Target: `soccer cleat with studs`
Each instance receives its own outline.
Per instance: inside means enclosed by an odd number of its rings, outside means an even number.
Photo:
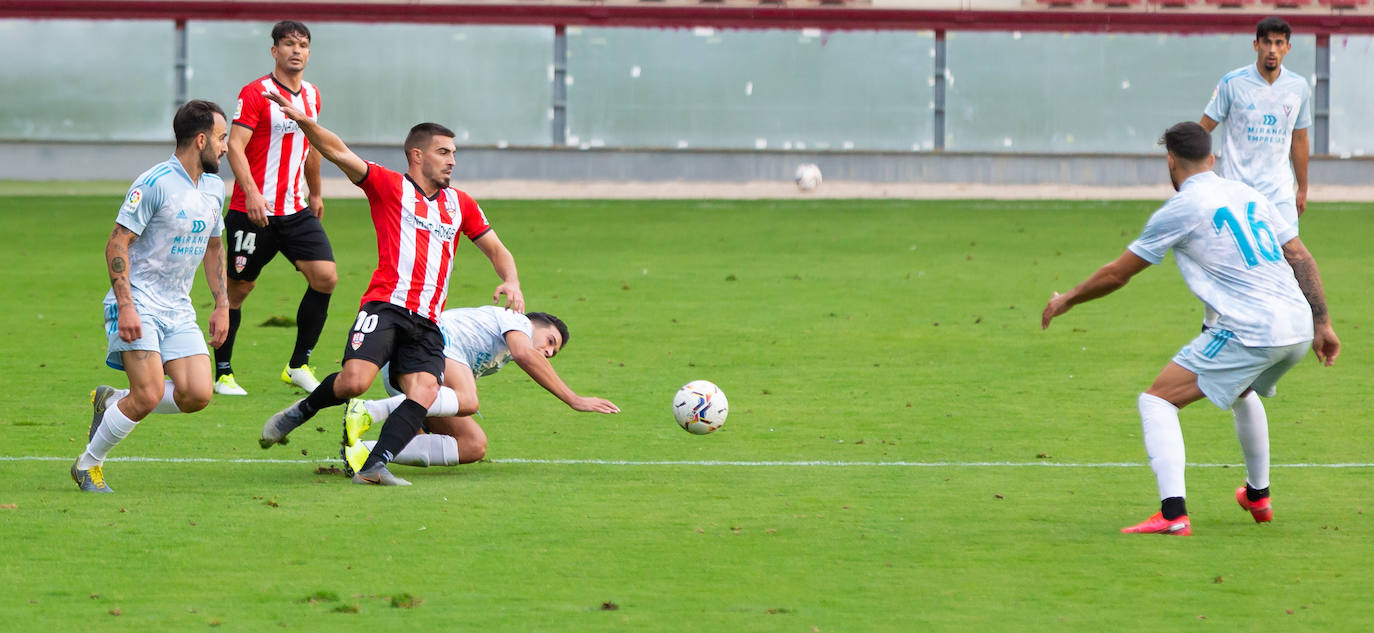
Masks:
[[[87,469],[79,469],[79,459],[71,465],[70,474],[81,491],[95,493],[113,493],[112,489],[108,487],[104,481],[102,468],[99,464]]]
[[[340,449],[340,456],[343,461],[345,473],[350,476],[357,474],[362,468],[367,459],[370,454],[370,450],[360,441],[351,446],[342,445]]]
[[[353,475],[352,480],[354,484],[369,485],[394,486],[410,486],[410,482],[394,475],[387,469],[384,463],[378,462],[371,467]]]
[[[320,382],[316,377],[314,369],[307,364],[305,364],[299,367],[293,368],[288,365],[282,371],[281,378],[284,383],[298,387],[308,393],[312,392],[319,386]]]
[[[263,426],[259,443],[264,450],[275,444],[289,444],[289,439],[287,435],[306,421],[306,416],[300,411],[299,405],[304,401],[303,397],[270,417]]]
[[[347,404],[343,419],[343,435],[342,442],[344,446],[349,447],[354,446],[365,432],[370,429],[373,422],[373,418],[366,406],[364,401],[359,399],[352,399]]]
[[[1253,518],[1256,523],[1264,523],[1272,521],[1273,517],[1273,510],[1270,498],[1266,496],[1258,500],[1250,501],[1246,493],[1247,489],[1245,485],[1237,489],[1236,496],[1237,501],[1242,509],[1250,512]]]
[[[1133,534],[1159,534],[1179,536],[1191,536],[1191,531],[1190,521],[1186,514],[1171,520],[1164,519],[1161,512],[1157,512],[1141,523],[1120,529],[1122,533]]]
[[[92,439],[96,433],[103,419],[104,414],[108,408],[110,399],[117,391],[115,388],[108,385],[100,385],[90,393],[93,407],[93,416],[88,431],[88,441]]]
[[[247,395],[247,391],[240,386],[236,381],[233,374],[232,373],[222,375],[214,382],[214,393],[222,395]]]

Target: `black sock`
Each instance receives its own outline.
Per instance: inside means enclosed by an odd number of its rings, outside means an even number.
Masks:
[[[415,401],[407,398],[389,415],[382,427],[377,441],[364,464],[362,470],[369,468],[378,463],[386,464],[412,440],[420,429],[427,412],[426,408]]]
[[[229,319],[227,335],[220,347],[214,350],[214,356],[216,368],[215,373],[216,379],[224,375],[232,373],[231,360],[235,338],[241,322],[241,309],[232,309],[228,311]]]
[[[1253,489],[1248,482],[1245,485],[1247,501],[1254,502],[1270,496],[1269,486],[1262,489]]]
[[[1172,497],[1164,499],[1161,503],[1161,510],[1163,518],[1167,520],[1172,520],[1187,514],[1185,505],[1185,501],[1183,497]]]
[[[289,362],[290,367],[299,367],[308,363],[313,347],[317,344],[325,324],[331,294],[321,293],[308,287],[299,305],[296,319],[298,332],[294,349]]]
[[[339,398],[334,392],[335,379],[338,375],[337,371],[323,379],[318,387],[301,402],[300,409],[306,414],[307,418],[312,416],[322,409],[347,403],[347,399]]]

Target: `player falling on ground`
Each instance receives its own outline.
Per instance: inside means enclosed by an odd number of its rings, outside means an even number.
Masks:
[[[1259,522],[1269,522],[1274,517],[1269,492],[1270,456],[1266,413],[1258,395],[1272,397],[1277,381],[1304,357],[1309,344],[1323,364],[1332,365],[1339,352],[1339,342],[1331,323],[1316,262],[1297,236],[1297,231],[1262,194],[1247,185],[1213,175],[1210,136],[1201,125],[1187,121],[1169,128],[1164,137],[1171,180],[1178,192],[1150,217],[1141,236],[1121,255],[1067,293],[1054,295],[1042,313],[1042,328],[1075,305],[1112,293],[1150,265],[1160,263],[1170,248],[1189,289],[1202,300],[1207,311],[1203,332],[1178,352],[1138,400],[1146,449],[1158,483],[1161,510],[1141,523],[1121,530],[1126,533],[1192,534],[1185,504],[1185,449],[1178,410],[1204,397],[1220,408],[1231,410],[1246,466],[1246,483],[1236,491],[1237,502]]]
[[[611,414],[620,412],[616,404],[601,398],[578,396],[557,374],[550,361],[568,343],[569,331],[563,321],[547,313],[533,312],[524,315],[495,306],[446,310],[438,321],[445,340],[443,352],[445,360],[444,382],[426,420],[427,433],[417,435],[393,458],[392,463],[416,466],[444,465],[448,466],[479,461],[486,455],[487,435],[473,417],[480,407],[475,379],[495,373],[512,360],[536,382],[576,411]],[[389,383],[389,367],[383,367],[383,385],[393,397],[382,400],[351,400],[345,412],[342,454],[349,475],[361,467],[376,442],[359,441],[359,437],[375,422],[382,422],[406,399]]]
[[[205,277],[216,304],[209,320],[212,346],[221,345],[227,332],[228,304],[221,232],[224,183],[216,174],[219,161],[226,151],[227,123],[222,109],[212,102],[194,100],[180,107],[172,120],[177,145],[172,158],[144,172],[130,187],[105,250],[111,288],[103,303],[108,342],[107,365],[127,373],[129,390],[100,385],[92,393],[93,414],[86,447],[69,471],[82,491],[105,493],[113,492],[104,481],[102,465],[108,453],[150,413],[191,413],[206,407],[213,393],[209,353],[189,294],[197,267],[203,260]]]
[[[1221,79],[1199,123],[1210,132],[1220,123],[1224,130],[1220,172],[1223,177],[1244,182],[1257,190],[1276,206],[1287,222],[1297,228],[1299,216],[1305,211],[1308,189],[1309,128],[1312,124],[1309,87],[1306,79],[1283,66],[1282,61],[1291,48],[1292,28],[1281,18],[1269,17],[1258,23],[1253,45],[1257,55],[1256,63],[1233,70]]]
[[[270,53],[274,61],[274,70],[241,88],[229,138],[229,163],[236,177],[225,223],[228,245],[229,335],[215,353],[216,392],[225,395],[247,395],[236,380],[231,363],[243,303],[252,290],[264,266],[280,253],[302,273],[308,285],[296,311],[297,335],[294,349],[281,375],[282,381],[310,392],[320,384],[308,362],[324,326],[331,296],[338,280],[331,244],[321,224],[324,209],[321,191],[319,152],[312,152],[310,142],[276,104],[262,97],[264,91],[276,93],[314,121],[319,115],[321,104],[319,89],[302,78],[310,53],[311,35],[305,24],[285,20],[273,26]]]
[[[352,479],[359,484],[409,485],[389,472],[385,465],[415,437],[436,397],[444,367],[443,338],[436,321],[444,307],[454,253],[460,234],[468,237],[491,262],[502,282],[493,293],[494,301],[505,295],[507,307],[523,312],[524,302],[513,257],[499,239],[476,202],[469,195],[449,186],[455,151],[452,130],[431,122],[413,126],[404,144],[409,169],[405,175],[359,158],[335,135],[275,93],[267,97],[281,106],[287,117],[297,122],[314,147],[366,193],[377,237],[378,264],[349,333],[341,371],[327,376],[310,395],[272,416],[263,426],[260,443],[263,448],[286,441],[289,433],[324,408],[339,405],[367,391],[382,365],[391,364],[395,382],[406,397],[382,426],[376,448]]]

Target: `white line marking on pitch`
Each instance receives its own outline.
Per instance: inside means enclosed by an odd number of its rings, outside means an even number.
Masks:
[[[1011,468],[1034,467],[1069,468],[1127,468],[1146,467],[1146,463],[1120,462],[1080,463],[1067,463],[1040,461],[1032,462],[979,462],[839,461],[760,461],[674,460],[644,461],[634,460],[502,458],[485,460],[490,463],[503,464],[555,465],[632,466],[769,467],[839,467],[972,468]],[[108,458],[112,462],[250,464],[321,464],[337,462],[337,458],[320,460],[256,458],[214,458],[146,457],[129,456]],[[1271,468],[1374,468],[1374,463],[1313,463],[1271,464]],[[0,456],[0,462],[43,461],[69,461],[71,456]],[[1189,468],[1241,468],[1241,464],[1203,463],[1188,463]]]

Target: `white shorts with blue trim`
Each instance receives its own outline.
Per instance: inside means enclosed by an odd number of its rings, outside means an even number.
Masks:
[[[123,371],[122,351],[153,351],[159,353],[163,363],[182,358],[197,355],[210,355],[204,335],[194,320],[167,322],[156,316],[142,311],[139,312],[142,330],[142,337],[131,342],[125,342],[120,338],[118,330],[118,307],[113,305],[107,305],[105,311],[105,324],[109,343],[106,364],[112,368]]]
[[[1238,397],[1249,388],[1264,397],[1271,397],[1275,394],[1277,381],[1290,369],[1302,360],[1311,344],[1311,340],[1280,347],[1247,347],[1236,341],[1230,331],[1205,327],[1200,335],[1182,348],[1172,359],[1175,363],[1196,374],[1198,386],[1208,400],[1219,408],[1230,409]]]

